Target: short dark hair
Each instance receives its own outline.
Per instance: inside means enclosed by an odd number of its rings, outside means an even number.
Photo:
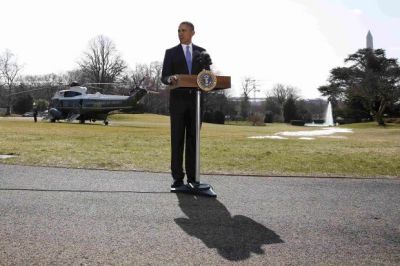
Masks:
[[[180,25],[184,24],[190,27],[192,31],[194,31],[194,27],[193,23],[192,23],[188,21],[184,21],[180,23]]]

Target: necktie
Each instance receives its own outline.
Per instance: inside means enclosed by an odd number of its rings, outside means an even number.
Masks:
[[[192,58],[190,50],[190,46],[188,44],[186,47],[186,51],[185,56],[187,65],[189,72],[189,74],[191,74],[192,66]]]

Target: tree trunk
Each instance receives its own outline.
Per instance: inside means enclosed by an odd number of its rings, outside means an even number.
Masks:
[[[378,125],[383,126],[385,126],[385,123],[383,118],[383,114],[385,110],[387,103],[384,99],[381,99],[380,105],[377,113],[376,114],[376,119],[378,123]]]
[[[12,110],[11,101],[12,103],[11,99],[12,95],[11,94],[11,89],[9,89],[9,93],[7,101],[7,107],[5,115],[8,116],[10,116],[12,111],[11,108]]]

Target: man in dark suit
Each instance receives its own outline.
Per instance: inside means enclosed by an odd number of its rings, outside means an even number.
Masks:
[[[196,88],[177,88],[170,91],[170,102],[171,142],[171,173],[173,178],[173,182],[171,186],[171,192],[183,185],[184,174],[183,167],[183,152],[185,146],[185,167],[188,183],[195,183],[196,139]],[[202,66],[195,60],[193,60],[193,55],[206,50],[191,43],[195,33],[193,24],[186,21],[179,24],[178,35],[181,44],[166,50],[165,57],[164,57],[162,73],[162,83],[169,85],[177,85],[177,74],[187,74],[196,75],[202,70]]]

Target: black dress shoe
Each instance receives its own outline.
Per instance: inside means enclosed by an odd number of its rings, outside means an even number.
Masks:
[[[184,185],[183,181],[181,180],[175,180],[171,185],[171,189],[174,189]]]

